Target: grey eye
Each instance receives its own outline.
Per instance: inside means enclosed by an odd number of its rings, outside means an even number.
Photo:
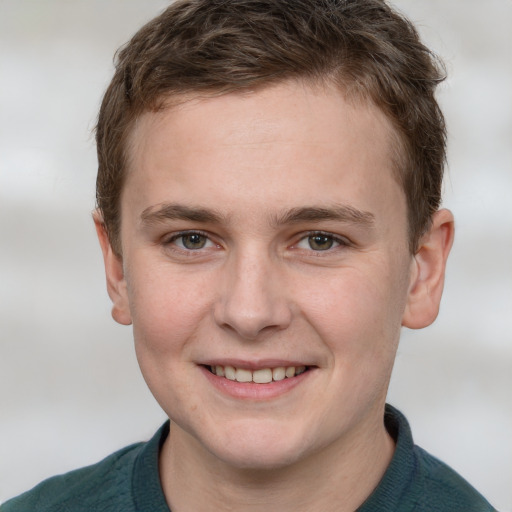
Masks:
[[[335,242],[331,236],[320,234],[316,234],[318,235],[313,235],[308,237],[308,242],[309,246],[312,250],[319,251],[324,251],[332,248]]]
[[[192,233],[190,234],[182,235],[176,240],[181,240],[181,245],[185,248],[189,250],[194,250],[201,249],[205,247],[208,241],[207,237],[198,233]]]

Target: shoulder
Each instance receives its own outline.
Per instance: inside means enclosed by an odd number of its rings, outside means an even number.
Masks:
[[[131,478],[134,462],[144,443],[138,443],[117,451],[96,464],[53,477],[42,482],[31,490],[7,502],[0,507],[0,512],[25,512],[29,510],[35,512],[51,511],[56,512],[67,512],[113,510],[130,510],[131,497]]]
[[[414,448],[423,490],[418,506],[418,511],[442,510],[451,511],[478,512],[491,512],[495,510],[476,489],[475,489],[461,476],[446,464],[416,445]]]
[[[387,405],[384,419],[386,428],[396,444],[393,458],[377,488],[358,511],[363,512],[379,512],[391,510],[399,512],[495,512],[495,510],[472,486],[450,467],[414,444],[409,424],[404,416],[396,409]]]

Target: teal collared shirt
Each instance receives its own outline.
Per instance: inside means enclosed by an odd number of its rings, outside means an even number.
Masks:
[[[357,512],[480,512],[497,512],[473,487],[451,468],[414,444],[410,428],[406,418],[396,409],[387,405],[384,419],[387,430],[396,442],[395,452],[391,462],[378,486],[365,502],[358,508]]]
[[[1,512],[170,512],[161,487],[158,470],[158,457],[160,449],[169,432],[169,421],[159,429],[150,441],[129,446],[111,455],[99,463],[48,479],[29,491],[7,502],[0,508]],[[392,461],[377,488],[359,508],[356,512],[496,512],[494,508],[468,483],[452,469],[414,444],[407,420],[400,412],[388,405],[384,419],[387,430],[397,443]]]

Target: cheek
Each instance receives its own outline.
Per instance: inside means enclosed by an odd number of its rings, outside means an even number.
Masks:
[[[196,330],[201,322],[208,314],[210,300],[200,282],[196,279],[192,280],[181,274],[172,273],[165,265],[152,269],[146,264],[145,271],[138,274],[128,273],[127,279],[129,300],[132,317],[135,342],[139,349],[147,351],[156,357],[160,355],[183,351],[193,337]]]
[[[153,271],[146,266],[144,271],[139,274],[129,273],[127,279],[136,355],[142,374],[150,390],[164,411],[175,420],[179,420],[183,414],[192,413],[200,406],[189,377],[192,366],[190,362],[190,349],[194,344],[201,322],[206,316],[208,307],[207,298],[201,288],[178,276],[170,275],[169,269],[159,268]],[[181,392],[169,393],[170,388]]]
[[[357,358],[372,359],[372,354],[375,358],[384,357],[393,358],[400,331],[401,319],[405,302],[405,289],[397,278],[396,271],[384,265],[379,271],[373,273],[363,268],[342,269],[336,278],[328,280],[321,289],[309,288],[309,293],[301,293],[304,314],[319,333],[334,355],[340,357],[339,351],[344,353],[341,357],[351,354]]]

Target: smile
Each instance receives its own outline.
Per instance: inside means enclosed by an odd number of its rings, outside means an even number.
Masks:
[[[253,371],[246,369],[233,367],[228,365],[224,366],[217,365],[215,366],[207,366],[210,372],[218,377],[222,377],[229,380],[241,383],[249,383],[266,384],[271,382],[275,382],[294,377],[306,372],[308,368],[305,366],[294,366],[270,368],[263,368]]]

